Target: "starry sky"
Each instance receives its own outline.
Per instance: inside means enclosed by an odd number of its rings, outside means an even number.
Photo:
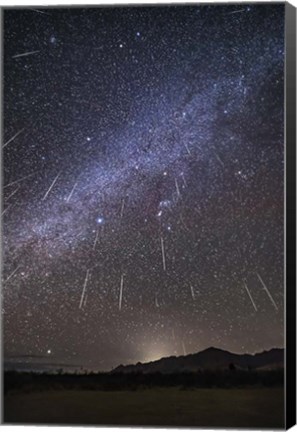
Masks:
[[[3,10],[4,78],[3,108],[4,116],[2,216],[3,242],[2,301],[4,360],[28,364],[81,366],[93,370],[107,370],[122,364],[150,361],[165,356],[193,353],[212,346],[240,353],[252,353],[284,345],[283,322],[284,288],[283,284],[284,114],[284,4],[259,5],[245,3],[224,5],[195,5],[79,8],[7,9]]]

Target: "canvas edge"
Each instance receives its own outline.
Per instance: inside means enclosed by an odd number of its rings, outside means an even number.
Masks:
[[[285,206],[285,296],[285,367],[285,428],[288,429],[292,427],[296,424],[296,275],[295,271],[296,259],[296,8],[292,5],[286,2],[285,9],[285,189],[286,202]]]

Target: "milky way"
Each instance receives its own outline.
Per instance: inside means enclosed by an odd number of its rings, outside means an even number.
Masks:
[[[4,9],[4,113],[2,218],[3,230],[3,294],[4,350],[6,360],[75,365],[93,369],[109,369],[121,363],[153,360],[162,356],[181,355],[214,346],[237,352],[254,352],[283,345],[283,205],[284,144],[283,131],[284,5],[223,5],[74,9]]]

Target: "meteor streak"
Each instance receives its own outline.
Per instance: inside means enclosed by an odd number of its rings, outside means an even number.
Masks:
[[[59,178],[61,171],[56,177],[47,191],[42,199],[43,200],[45,200],[53,187],[58,179],[58,176]]]
[[[35,51],[27,52],[20,54],[18,54],[11,57],[13,58],[18,58],[26,56],[32,55],[41,51],[37,50]]]
[[[99,229],[97,229],[95,238],[93,246],[93,250],[95,250],[98,238],[99,233]]]
[[[76,182],[73,187],[66,201],[69,202],[75,189],[77,185],[77,182]]]
[[[49,15],[50,17],[50,14],[46,12],[39,10],[35,9],[31,9],[31,10],[40,14],[41,14]]]
[[[163,270],[166,271],[166,261],[165,254],[164,241],[162,237],[161,238],[161,242],[162,258],[163,266]]]
[[[181,175],[185,188],[187,186],[185,178],[183,172]]]
[[[245,289],[247,292],[253,306],[256,312],[257,312],[257,308],[255,303],[253,299],[249,290],[245,281],[243,281],[243,286],[244,284]]]
[[[2,212],[1,216],[3,216],[8,210],[11,206],[13,204],[9,204],[11,205],[7,205],[9,206],[5,208]]]
[[[272,303],[276,310],[278,310],[278,308],[272,296],[264,282],[258,272],[257,271],[257,275],[264,289]]]
[[[7,200],[11,198],[19,189],[20,186],[19,186],[5,199]]]
[[[5,284],[12,278],[19,268],[21,266],[17,266],[15,270],[11,273],[3,283],[4,284]]]
[[[229,14],[241,13],[245,11],[245,9],[240,9],[242,10],[240,10],[233,11],[227,14],[231,15]]]
[[[123,198],[122,201],[121,209],[120,214],[121,219],[123,217],[123,213],[125,204],[125,198]]]
[[[217,159],[222,166],[224,166],[224,163],[217,153],[218,152],[214,152]]]
[[[87,300],[87,293],[85,296],[84,304],[83,302],[83,307],[85,308]]]
[[[179,198],[180,194],[180,191],[178,183],[176,177],[175,179],[175,183],[177,195]]]
[[[119,310],[121,310],[122,304],[122,300],[123,288],[124,276],[122,273],[121,278],[120,285],[119,300]]]
[[[11,138],[5,143],[3,144],[2,148],[4,148],[11,142],[19,135],[24,131],[24,128],[19,131]]]
[[[86,275],[83,287],[81,298],[79,306],[79,309],[81,309],[83,305],[84,301],[85,292],[89,276],[89,270],[90,272],[89,268],[86,273]]]
[[[191,153],[187,144],[184,142],[184,145],[189,155],[191,155]]]
[[[34,175],[35,174],[37,173],[35,172],[27,176],[20,178],[22,179],[16,180],[4,186],[3,185],[3,189],[13,185],[17,183],[19,183],[28,178]]]

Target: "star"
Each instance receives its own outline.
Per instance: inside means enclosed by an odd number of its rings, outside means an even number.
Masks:
[[[103,224],[104,222],[104,218],[101,216],[97,218],[97,223],[99,224]]]

